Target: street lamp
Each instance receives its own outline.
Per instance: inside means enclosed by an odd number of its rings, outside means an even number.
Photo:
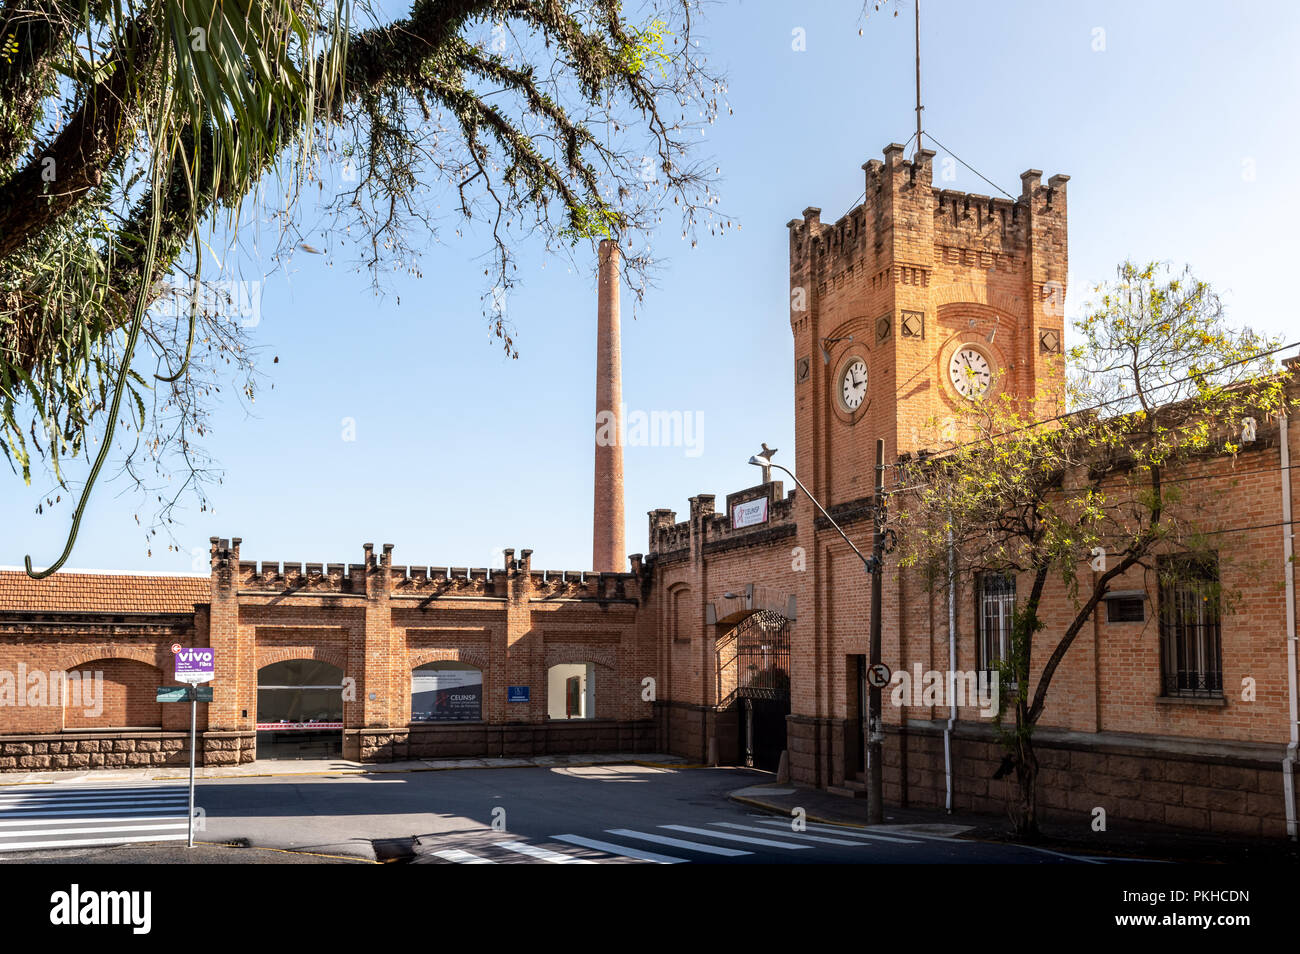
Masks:
[[[884,502],[884,440],[878,438],[876,446],[876,482],[873,512],[873,554],[869,557],[863,554],[815,497],[790,470],[770,460],[775,452],[764,443],[762,452],[750,457],[749,464],[763,468],[765,477],[775,468],[787,474],[820,512],[862,562],[865,570],[871,578],[871,617],[869,667],[874,672],[881,664],[882,597],[882,568],[885,536],[883,528]],[[880,679],[870,680],[867,711],[868,824],[883,823],[883,784],[882,760],[883,727],[880,714],[882,705]]]

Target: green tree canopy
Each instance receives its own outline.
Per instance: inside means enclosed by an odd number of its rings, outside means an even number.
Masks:
[[[157,501],[152,534],[186,489],[201,491],[211,463],[199,448],[213,395],[231,375],[250,402],[258,381],[246,332],[230,318],[233,272],[220,270],[240,231],[270,215],[280,246],[254,264],[255,279],[294,249],[311,251],[298,212],[305,206],[324,213],[318,230],[341,237],[375,282],[395,267],[417,271],[421,252],[454,232],[484,243],[486,321],[509,354],[515,351],[514,331],[498,306],[515,281],[513,261],[519,241],[530,236],[557,252],[612,236],[624,246],[628,279],[639,292],[651,261],[648,240],[667,212],[680,216],[683,236],[724,229],[707,169],[693,155],[726,90],[707,68],[693,32],[696,0],[651,0],[632,12],[619,0],[415,0],[404,17],[389,19],[364,0],[0,0],[0,450],[29,484],[35,467],[48,469],[61,491],[47,500],[60,503],[68,488],[62,462],[95,455],[89,486],[114,445],[131,476]],[[339,255],[342,239],[322,251]]]

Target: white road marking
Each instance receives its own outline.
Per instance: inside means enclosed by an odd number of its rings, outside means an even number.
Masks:
[[[849,840],[787,831],[782,833],[782,837],[819,842],[829,844],[854,847],[865,847],[868,843],[861,840]],[[773,834],[770,830],[766,828],[723,822],[714,822],[717,826],[758,833]]]
[[[666,864],[685,863],[686,859],[656,853],[641,849],[622,846],[614,843],[572,835],[554,835],[551,839],[569,843],[605,852],[619,856],[657,863]]]
[[[49,829],[43,830],[38,834],[49,835],[99,833],[137,831],[145,831],[183,829],[188,829],[188,821],[179,821],[181,822],[157,825],[83,827],[60,829]],[[27,834],[25,831],[14,834]],[[0,842],[0,846],[4,846],[5,842]]]
[[[482,857],[467,851],[453,848],[434,851],[433,854],[456,863],[471,864],[496,864],[494,860]]]
[[[615,835],[653,842],[687,850],[732,857],[752,854],[752,852],[699,843],[671,837],[626,829],[611,829],[606,832]]]
[[[29,828],[52,825],[73,825],[93,823],[160,821],[171,821],[178,817],[183,819],[187,816],[182,810],[179,814],[159,815],[126,818],[124,817],[93,815],[76,818],[52,817],[45,819],[38,818],[9,821],[0,819],[0,826],[25,826]],[[0,832],[0,837],[4,836],[5,832]]]
[[[106,808],[101,812],[96,812],[92,807],[85,807],[56,811],[37,810],[25,811],[7,811],[0,812],[0,818],[39,818],[57,816],[77,815],[84,816],[123,814],[138,814],[158,811],[172,806],[184,817],[188,809],[187,800],[182,800],[172,805],[171,803],[138,808],[125,808],[114,805]]]
[[[0,843],[0,851],[11,851],[29,849],[39,849],[119,844],[130,842],[134,839],[110,838],[69,840],[61,841],[43,841],[19,843]],[[151,842],[179,840],[187,840],[187,834],[153,836],[138,840]]]
[[[20,811],[38,810],[45,807],[70,807],[129,805],[154,805],[158,806],[175,805],[184,805],[188,800],[184,795],[170,796],[165,798],[109,798],[99,799],[71,798],[55,802],[14,802],[10,805],[0,805],[0,815],[12,815]]]
[[[847,837],[881,841],[900,844],[919,844],[918,840],[889,836],[861,830],[821,824],[809,823],[806,826],[808,830],[832,833]],[[762,824],[782,829],[789,830],[790,822],[772,820],[774,821],[758,820]]]
[[[497,847],[552,863],[569,864],[577,863],[584,864],[595,864],[592,860],[572,856],[516,841],[503,841],[495,843]]]
[[[662,825],[658,827],[690,834],[694,834],[731,841],[790,850],[807,850],[813,846],[732,834],[717,832],[712,830],[679,825]]]

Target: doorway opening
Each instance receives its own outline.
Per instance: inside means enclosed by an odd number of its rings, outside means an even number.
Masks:
[[[309,659],[292,659],[265,666],[258,673],[257,720],[257,759],[312,759],[340,757],[342,753],[343,717],[343,670],[328,663]]]
[[[790,620],[776,611],[762,610],[744,619],[726,638],[734,653],[735,673],[722,676],[729,682],[734,678],[734,693],[738,715],[738,760],[740,764],[771,771],[776,771],[787,744],[787,718],[791,710],[790,685]]]

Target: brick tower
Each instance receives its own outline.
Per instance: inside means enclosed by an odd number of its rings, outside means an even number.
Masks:
[[[989,373],[983,380],[991,393],[1009,391],[1045,410],[1061,389],[1061,363],[1067,264],[1066,175],[1052,176],[1045,185],[1038,170],[1022,173],[1020,198],[993,197],[935,188],[932,181],[932,150],[923,150],[909,163],[900,144],[890,144],[881,159],[865,162],[865,200],[833,224],[823,223],[815,207],[790,223],[791,323],[795,346],[796,456],[802,478],[826,504],[840,504],[872,494],[875,440],[885,439],[887,462],[904,453],[943,446],[966,398],[956,389],[953,368],[966,368],[965,357]]]
[[[599,247],[597,354],[596,371],[595,471],[593,513],[593,569],[598,572],[624,572],[626,559],[622,441],[623,424],[622,417],[620,326],[620,253],[617,241],[603,240]]]
[[[899,456],[942,448],[956,440],[963,408],[985,393],[1033,403],[1039,416],[1050,416],[1060,395],[1067,267],[1067,175],[1054,175],[1045,182],[1037,169],[1022,173],[1020,197],[992,196],[935,188],[932,150],[922,149],[908,162],[902,145],[892,144],[864,165],[864,200],[832,224],[823,221],[813,206],[789,223],[790,319],[793,340],[797,471],[805,484],[864,548],[870,545],[876,440],[885,442],[886,488],[894,484]],[[836,784],[862,765],[857,753],[862,671],[869,648],[870,595],[861,563],[802,495],[794,501],[798,551],[806,554],[807,571],[792,575],[800,616],[791,639],[791,778],[806,784]],[[883,659],[929,659],[925,634],[936,617],[887,556],[883,606]],[[972,391],[968,373],[973,371],[980,390]]]

